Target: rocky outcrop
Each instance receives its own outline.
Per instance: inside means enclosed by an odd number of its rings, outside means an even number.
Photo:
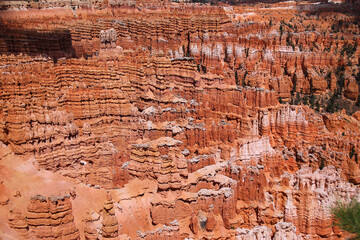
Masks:
[[[296,235],[297,231],[296,232],[296,228],[292,223],[284,222],[280,222],[275,225],[276,231],[273,239],[276,240],[284,239],[295,240],[300,240],[301,238],[300,236]]]
[[[103,48],[113,48],[116,46],[117,34],[115,29],[112,28],[105,31],[103,30],[100,31],[100,36],[99,36],[102,49]]]
[[[190,173],[207,166],[215,164],[215,156],[211,155],[198,155],[200,156],[196,156],[193,158],[188,160],[188,165],[187,163],[188,169],[188,170]]]
[[[67,196],[53,197],[46,198],[42,196],[36,196],[31,199],[28,206],[27,221],[29,228],[30,234],[39,238],[50,238],[59,239],[63,238],[72,239],[79,239],[79,232],[74,224],[74,220],[70,198],[70,196],[66,195]]]
[[[338,232],[334,232],[331,216],[330,208],[338,201],[347,201],[347,199],[359,199],[359,193],[351,184],[342,182],[339,174],[332,165],[330,166],[314,172],[309,168],[304,167],[298,171],[293,182],[295,190],[292,197],[294,203],[289,203],[289,205],[285,207],[285,219],[294,223],[302,234],[307,234],[313,237],[317,235],[330,237],[338,234]],[[306,226],[302,223],[309,222],[310,224]],[[297,212],[293,217],[294,210]],[[293,221],[294,217],[298,220]],[[311,209],[317,209],[316,212]]]
[[[9,219],[9,226],[15,229],[24,237],[34,237],[38,239],[80,239],[80,234],[74,223],[74,218],[72,210],[72,206],[69,195],[47,198],[40,195],[36,195],[30,199],[26,213],[22,213],[17,210],[10,212]]]
[[[272,232],[271,229],[264,226],[258,226],[254,228],[250,230],[251,229],[239,229],[241,228],[236,229],[237,235],[236,233],[236,238],[237,240],[250,239],[271,239]]]
[[[229,229],[231,221],[235,216],[236,198],[236,182],[233,180],[223,175],[211,173],[214,171],[218,171],[223,168],[223,165],[219,165],[216,169],[212,166],[201,169],[197,172],[202,171],[202,173],[199,177],[187,179],[182,188],[181,191],[180,197],[172,200],[164,197],[157,198],[151,201],[152,206],[151,211],[151,216],[153,224],[169,224],[171,221],[176,220],[180,221],[191,216],[191,213],[199,213],[201,217],[193,218],[191,228],[195,235],[201,225],[208,231],[213,231],[217,224]],[[218,216],[223,220],[219,223],[215,222],[215,216]],[[201,218],[205,218],[207,219],[203,224]]]
[[[118,223],[116,218],[115,215],[114,205],[110,194],[108,192],[107,198],[104,204],[104,207],[102,211],[102,226],[101,231],[103,239],[117,239],[119,232],[118,234],[119,228]]]
[[[160,191],[169,190],[181,189],[181,182],[183,178],[187,177],[187,168],[185,160],[179,149],[176,146],[183,143],[172,138],[165,137],[150,142],[133,144],[128,167],[129,174],[140,178],[146,177],[157,180],[159,189]]]
[[[280,222],[275,225],[276,230],[274,234],[271,229],[265,226],[257,226],[252,229],[239,229],[241,228],[236,229],[236,238],[237,240],[248,239],[264,239],[269,240],[273,239],[274,240],[284,239],[299,240],[303,237],[296,235],[296,227],[293,226],[292,223],[284,222]]]
[[[144,233],[143,233],[140,231],[138,231],[136,240],[137,239],[144,239],[148,240],[163,239],[171,238],[172,239],[176,239],[180,237],[179,230],[179,223],[175,220],[171,222],[170,222],[169,226],[165,225],[163,227],[159,228],[154,231],[148,231]]]
[[[84,220],[84,233],[85,239],[91,240],[94,239],[120,239],[119,232],[121,225],[119,225],[118,221],[115,215],[114,201],[113,201],[110,193],[108,191],[103,207],[100,212],[100,214],[94,211],[90,212],[88,211]]]
[[[93,240],[100,239],[101,237],[101,231],[100,233],[101,226],[101,222],[100,215],[94,212],[87,212],[86,218],[85,220],[84,235],[86,240]]]
[[[28,237],[29,226],[28,225],[26,217],[21,211],[17,210],[10,209],[8,220],[9,227],[15,229],[21,237],[26,238]]]
[[[337,198],[345,202],[359,197],[360,170],[359,159],[359,114],[347,115],[358,110],[359,27],[356,23],[357,6],[353,6],[347,10],[334,4],[295,3],[291,2],[231,6],[169,1],[59,1],[4,4],[29,8],[25,10],[1,12],[0,44],[0,239],[4,231],[13,238],[120,239],[302,239],[340,239],[345,235],[332,225],[334,221],[329,210]],[[60,185],[73,188],[72,197],[33,197],[28,205],[27,200],[38,193],[46,196],[63,195],[56,192]],[[36,189],[45,178],[47,190]],[[33,176],[29,182],[37,184],[27,186],[26,176]],[[344,111],[329,114],[342,106]]]

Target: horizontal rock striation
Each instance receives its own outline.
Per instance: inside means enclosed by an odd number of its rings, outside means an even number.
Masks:
[[[360,131],[359,102],[359,27],[356,23],[358,6],[352,5],[344,15],[344,5],[283,2],[279,3],[230,6],[226,3],[210,4],[164,1],[108,1],[39,2],[17,3],[28,10],[1,12],[0,44],[0,190],[0,236],[29,239],[304,239],[342,239],[347,235],[336,227],[330,209],[338,199],[344,202],[359,198],[360,169],[359,160]],[[56,192],[61,186],[72,188],[72,197]],[[47,189],[36,189],[45,178]],[[58,195],[63,197],[42,197],[38,192],[46,196]],[[62,8],[36,9],[51,7],[70,6]]]
[[[30,199],[25,216],[22,213],[15,210],[10,213],[9,220],[9,226],[17,230],[24,238],[32,237],[39,239],[80,239],[80,234],[74,223],[74,219],[70,197],[69,195],[47,198],[40,195],[36,195]]]

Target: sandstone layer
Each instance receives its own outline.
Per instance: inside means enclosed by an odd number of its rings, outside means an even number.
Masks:
[[[242,4],[229,5],[225,3],[209,4],[163,1],[94,1],[90,3],[79,1],[39,1],[28,3],[3,3],[0,17],[0,238],[10,239],[260,239],[344,239],[347,235],[335,226],[331,208],[338,201],[360,200],[360,116],[359,25],[357,25],[359,5],[351,2],[338,5],[297,2]]]

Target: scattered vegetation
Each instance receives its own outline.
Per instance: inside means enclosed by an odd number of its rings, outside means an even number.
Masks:
[[[287,46],[291,46],[294,51],[295,49],[295,45],[292,43],[290,34],[289,32],[286,39],[287,43]]]
[[[311,93],[310,96],[309,101],[310,107],[314,109],[315,107],[315,97],[313,93]]]
[[[315,96],[313,92],[309,93],[311,94],[303,94],[295,93],[291,98],[290,104],[297,105],[302,104],[307,105],[311,108],[317,111],[320,111],[320,99],[319,99]]]
[[[360,239],[360,203],[355,199],[354,199],[349,203],[336,202],[336,206],[335,206],[331,209],[334,216],[336,220],[335,225],[339,226],[339,228],[348,232],[355,235],[351,238],[354,239]]]
[[[341,32],[340,31],[342,27],[343,23],[343,22],[344,21],[340,20],[339,21],[333,24],[332,23],[331,30],[335,33]]]
[[[348,57],[349,58],[353,56],[353,55],[356,51],[357,47],[357,43],[356,43],[353,45],[349,43],[345,43],[340,53],[342,57],[343,56],[345,52]]]
[[[340,66],[336,69],[335,73],[337,80],[337,88],[331,96],[326,107],[326,111],[332,113],[333,113],[336,111],[341,109],[341,107],[338,100],[342,97],[342,93],[345,82],[345,78],[344,76],[345,68],[343,64],[342,66]],[[331,72],[330,71],[330,76],[328,77],[330,80],[331,76]]]
[[[337,98],[336,94],[334,93],[333,93],[329,100],[327,105],[326,107],[326,111],[332,113],[336,112],[334,111],[336,110],[340,109],[339,108],[337,104],[336,105],[335,101]]]

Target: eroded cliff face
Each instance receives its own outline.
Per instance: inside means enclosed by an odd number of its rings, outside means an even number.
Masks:
[[[135,7],[97,2],[92,8],[7,11],[1,12],[0,59],[0,177],[0,236],[21,239],[185,239],[342,239],[345,234],[334,226],[330,208],[338,200],[360,199],[359,139],[360,127],[359,111],[350,116],[346,114],[358,110],[359,26],[353,23],[356,17],[338,13],[330,16],[323,10],[336,11],[339,7],[297,3],[283,3],[267,5],[221,7],[206,5],[163,2],[135,2]],[[330,114],[340,103],[346,110]],[[339,32],[345,33],[343,40]]]

